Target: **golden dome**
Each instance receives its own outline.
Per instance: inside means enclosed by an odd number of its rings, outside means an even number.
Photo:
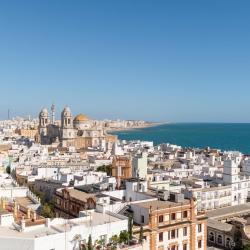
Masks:
[[[78,122],[82,122],[90,120],[89,119],[86,115],[80,114],[78,114],[74,119],[74,121]]]

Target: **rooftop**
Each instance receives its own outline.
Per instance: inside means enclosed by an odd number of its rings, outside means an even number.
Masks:
[[[67,219],[56,218],[51,220],[51,226],[47,227],[44,223],[44,226],[36,227],[29,226],[29,230],[20,232],[13,226],[8,226],[0,227],[0,237],[6,237],[34,238],[42,237],[44,236],[53,234],[64,233],[66,229],[66,231],[71,231],[75,227],[82,227],[81,230],[85,231],[94,226],[106,224],[123,220],[123,219],[120,215],[120,218],[117,216],[109,214],[96,212],[93,211],[86,216],[74,219],[66,220]]]
[[[224,223],[213,219],[208,219],[207,226],[213,228],[215,228],[222,231],[227,232],[231,231],[233,227],[233,225],[228,223]]]
[[[141,207],[150,209],[151,208],[153,210],[166,209],[166,208],[182,206],[182,205],[186,205],[190,204],[190,201],[187,199],[185,199],[184,202],[180,203],[175,202],[171,201],[163,201],[157,200],[153,201],[149,201],[137,203],[134,205]]]
[[[216,209],[217,210],[209,211],[207,212],[207,216],[210,218],[219,218],[217,219],[227,218],[230,216],[234,216],[234,217],[238,215],[243,215],[247,213],[250,213],[250,204],[248,203],[244,204],[235,206],[228,207]]]
[[[88,198],[95,198],[95,195],[91,194],[81,191],[71,188],[69,188],[65,190],[70,193],[69,194],[71,198],[74,198],[81,201],[86,202]],[[63,189],[56,191],[62,193],[62,191]]]

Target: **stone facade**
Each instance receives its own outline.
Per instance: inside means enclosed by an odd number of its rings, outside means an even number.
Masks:
[[[46,108],[42,109],[39,115],[39,125],[38,130],[39,136],[39,140],[41,144],[53,145],[57,144],[63,147],[68,147],[73,146],[77,148],[77,149],[82,148],[95,147],[93,148],[101,147],[113,141],[116,141],[117,137],[112,135],[108,135],[105,129],[101,126],[97,126],[95,121],[91,120],[86,116],[82,114],[77,115],[74,119],[69,107],[64,108],[61,114],[61,121],[58,123],[56,123],[55,118],[55,106],[53,105],[51,109],[51,118],[48,111]]]

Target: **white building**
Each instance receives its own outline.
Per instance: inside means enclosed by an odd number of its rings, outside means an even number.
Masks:
[[[86,245],[88,241],[89,235],[91,235],[93,244],[97,240],[103,240],[106,244],[113,235],[118,235],[122,230],[127,230],[128,222],[126,217],[108,212],[104,213],[96,211],[89,211],[86,213],[81,211],[79,218],[67,220],[59,218],[53,219],[46,219],[46,223],[39,222],[35,223],[28,223],[24,220],[22,220],[20,225],[14,222],[13,215],[9,213],[2,213],[0,219],[0,242],[1,250],[60,250],[64,249],[71,250],[78,250],[80,244]]]
[[[147,175],[147,171],[148,163],[147,154],[148,153],[144,152],[140,155],[136,155],[136,156],[132,158],[132,176],[136,178],[138,177],[144,179],[146,179]]]

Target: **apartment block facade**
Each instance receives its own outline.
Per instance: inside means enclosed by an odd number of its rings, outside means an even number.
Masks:
[[[207,219],[204,213],[197,213],[197,203],[193,200],[185,200],[184,202],[164,201],[153,201],[134,204],[131,207],[133,211],[134,218],[134,222],[140,226],[143,226],[143,234],[144,238],[148,243],[148,249],[153,250],[206,250],[207,244]]]

